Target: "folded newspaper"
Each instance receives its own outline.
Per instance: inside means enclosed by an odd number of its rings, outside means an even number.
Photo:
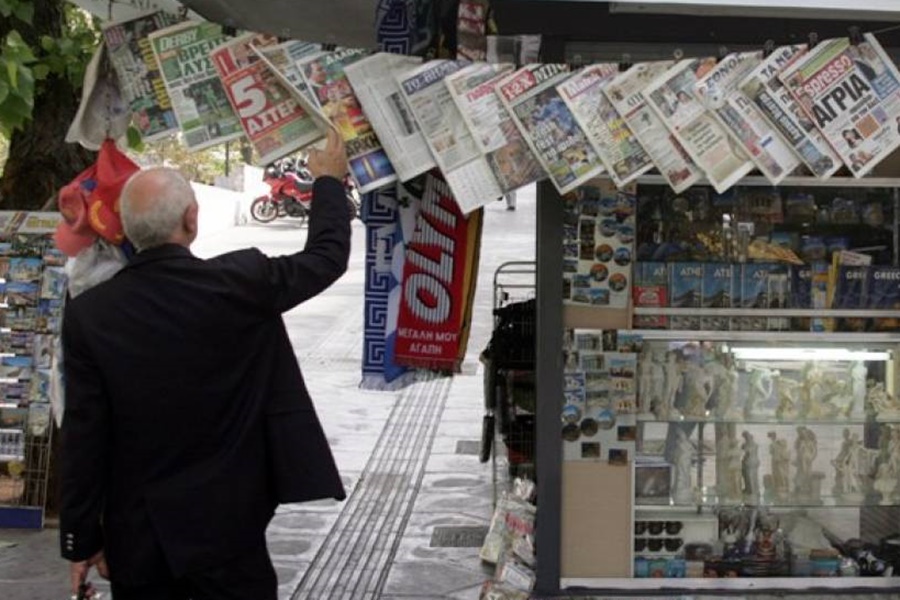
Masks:
[[[789,65],[778,76],[804,110],[807,116],[823,134],[856,178],[865,175],[900,145],[900,73],[873,35],[867,33],[860,44],[854,46],[848,38],[838,38],[821,43],[801,58]]]
[[[259,155],[262,164],[267,164],[309,145],[322,137],[315,120],[300,105],[294,96],[269,68],[254,50],[262,47],[275,45],[277,41],[274,37],[263,34],[245,34],[216,48],[212,53],[211,57],[233,108],[239,117],[244,133]]]
[[[345,66],[345,73],[364,111],[381,141],[400,181],[407,181],[431,169],[436,165],[429,148],[395,78],[400,74],[409,71],[422,63],[421,58],[388,53],[378,53]]]
[[[568,66],[561,64],[532,64],[516,71],[499,82],[497,88],[502,101],[560,194],[568,193],[604,171],[603,164],[556,87],[569,76]]]
[[[397,77],[400,88],[430,148],[435,161],[443,173],[457,203],[463,213],[467,214],[499,198],[502,194],[502,190],[486,159],[477,146],[451,95],[450,90],[444,83],[444,78],[460,70],[465,63],[446,60],[434,60]]]
[[[700,101],[696,92],[696,82],[716,66],[715,58],[692,58],[681,61],[647,86],[643,93],[652,109],[683,146],[692,159],[704,172],[710,183],[718,193],[722,193],[734,185],[753,170],[754,165],[744,151]]]
[[[210,59],[210,54],[215,48],[228,40],[220,25],[207,22],[187,22],[150,33],[149,38],[180,128],[183,134],[183,141],[189,150],[198,150],[235,139],[242,135],[242,129],[238,118],[232,108],[220,79]]]
[[[745,77],[741,85],[741,91],[757,108],[761,114],[792,149],[811,173],[822,180],[828,178],[841,168],[841,160],[819,130],[815,126],[778,77],[779,72],[793,62],[801,58],[806,51],[806,47],[801,45],[778,47]]]
[[[651,82],[666,72],[673,63],[669,61],[654,62],[637,64],[615,78],[603,88],[604,94],[631,130],[664,178],[676,193],[680,193],[697,183],[702,178],[702,172],[689,157],[680,143],[668,130],[654,111],[649,107],[642,90]]]
[[[515,68],[510,64],[497,65],[479,63],[467,66],[447,77],[445,81],[478,148],[485,156],[504,194],[544,178],[546,174],[495,92],[496,84]]]
[[[615,185],[621,188],[652,168],[653,162],[628,125],[605,95],[602,89],[620,72],[616,63],[593,65],[582,69],[557,87],[562,97],[572,111],[599,156]]]

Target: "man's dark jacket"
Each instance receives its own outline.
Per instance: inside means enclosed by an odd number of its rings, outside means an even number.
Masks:
[[[76,297],[66,307],[63,330],[66,406],[62,428],[60,533],[63,558],[81,561],[104,549],[113,580],[126,584],[149,583],[168,569],[177,576],[218,565],[260,542],[277,503],[325,498],[344,499],[344,490],[302,377],[280,314],[326,289],[346,270],[350,244],[350,226],[343,186],[328,176],[316,181],[306,247],[296,254],[270,259],[254,248],[204,260],[194,257],[185,246],[166,245],[142,251],[111,280]]]

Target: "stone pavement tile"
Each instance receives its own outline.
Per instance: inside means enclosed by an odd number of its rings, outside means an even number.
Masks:
[[[477,423],[480,428],[485,411],[484,406],[480,405],[476,407],[457,407],[444,409],[441,419],[442,423],[449,422],[454,422]]]
[[[488,575],[478,571],[441,561],[427,561],[421,560],[416,562],[394,563],[391,568],[382,591],[382,599],[397,596],[409,598],[449,598],[453,594],[479,589]],[[477,592],[472,598],[477,600]]]
[[[25,530],[0,530],[0,541],[16,543],[15,546],[0,549],[0,589],[3,600],[25,600],[66,598],[69,584],[68,573],[68,563],[59,557],[58,530],[46,529],[41,531]]]
[[[427,512],[415,511],[408,520],[404,536],[413,538],[431,536],[435,527],[474,526],[490,526],[491,513],[478,510],[470,512],[466,512],[461,511]]]
[[[446,437],[450,437],[454,439],[475,438],[479,438],[482,430],[482,418],[476,420],[466,421],[446,421],[442,419],[436,431],[436,438]]]
[[[289,535],[267,532],[266,536],[268,549],[273,561],[300,563],[309,563],[314,559],[325,540],[326,535],[306,535],[300,536],[293,534]]]
[[[395,563],[434,562],[440,562],[446,564],[451,564],[483,574],[489,578],[493,573],[493,566],[482,563],[479,557],[479,548],[475,547],[463,548],[441,547],[430,547],[431,535],[425,536],[405,536],[399,545],[395,557]]]
[[[479,428],[469,432],[465,435],[459,436],[445,436],[435,438],[432,444],[431,451],[432,456],[438,454],[456,454],[457,446],[457,441],[471,441],[480,443],[481,432]]]
[[[479,474],[486,473],[490,475],[491,463],[480,463],[477,455],[440,453],[431,455],[426,464],[426,472],[431,473],[440,473],[465,471]]]
[[[326,535],[330,531],[338,517],[339,510],[329,513],[298,510],[294,511],[277,513],[270,523],[266,533],[270,535],[279,535],[283,536],[294,535]],[[300,504],[290,506],[304,506]]]

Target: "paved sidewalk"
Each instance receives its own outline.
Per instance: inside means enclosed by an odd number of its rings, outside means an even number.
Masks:
[[[448,599],[477,598],[479,586],[492,573],[478,560],[478,548],[431,547],[435,527],[472,526],[488,527],[493,493],[490,463],[482,465],[472,451],[480,437],[483,410],[482,371],[477,359],[492,330],[492,279],[496,267],[504,261],[534,259],[535,211],[533,190],[518,194],[518,211],[507,211],[504,202],[491,203],[486,212],[472,330],[462,374],[452,378],[425,378],[396,393],[359,390],[363,330],[364,228],[359,222],[354,223],[352,260],[348,271],[330,290],[285,315],[288,330],[349,493],[346,502],[327,501],[281,506],[266,535],[278,574],[280,599]],[[66,597],[67,566],[58,556],[56,531],[29,532],[0,530],[0,587],[4,600],[53,600]],[[251,224],[199,239],[193,250],[200,256],[209,256],[254,245],[269,254],[285,254],[302,247],[307,231],[288,221],[265,225]],[[3,542],[17,544],[4,549]]]

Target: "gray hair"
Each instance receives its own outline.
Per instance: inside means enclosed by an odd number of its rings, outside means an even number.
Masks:
[[[154,247],[166,243],[181,224],[185,212],[195,200],[195,194],[189,183],[178,170],[165,167],[157,167],[138,172],[130,178],[123,188],[120,198],[120,206],[123,228],[128,239],[140,250]],[[152,176],[156,184],[156,196],[150,201],[144,201],[136,211],[133,202],[139,199],[140,192],[135,193],[133,189],[136,179]]]

